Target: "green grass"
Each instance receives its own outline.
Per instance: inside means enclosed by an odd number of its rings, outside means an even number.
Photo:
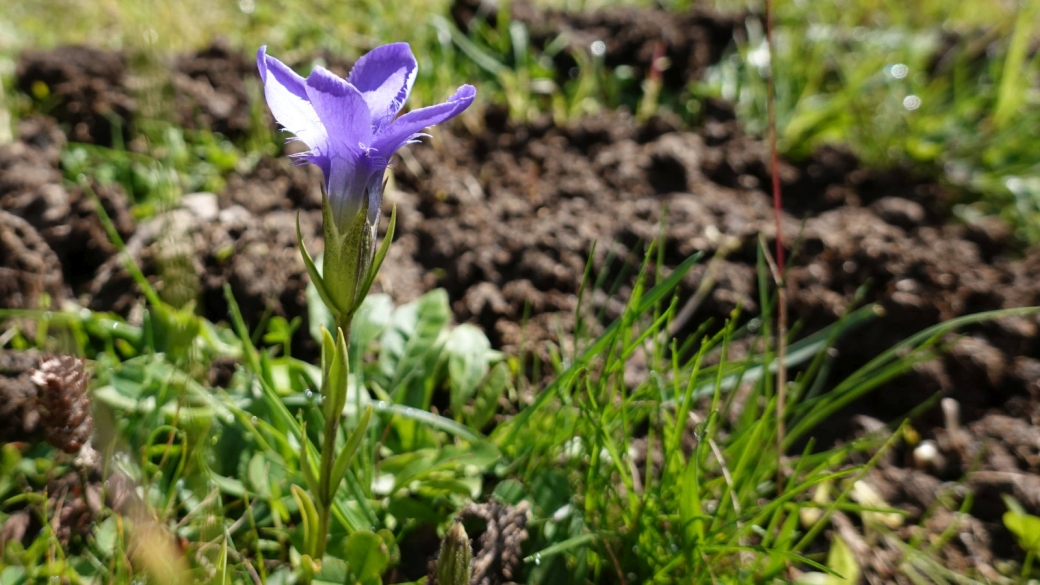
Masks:
[[[981,315],[940,325],[893,348],[823,396],[809,391],[830,358],[826,349],[838,336],[873,318],[873,307],[865,307],[817,335],[790,346],[787,364],[802,372],[788,388],[787,410],[781,415],[770,369],[776,363],[768,325],[753,334],[731,321],[715,334],[693,337],[681,344],[665,335],[680,306],[674,288],[698,259],[692,258],[668,274],[650,275],[646,262],[623,314],[597,338],[579,338],[574,355],[557,355],[553,380],[513,416],[496,419],[503,398],[516,400],[517,362],[491,350],[481,331],[469,326],[450,327],[447,296],[438,290],[395,310],[386,296],[372,296],[354,322],[350,360],[354,365],[344,424],[350,430],[368,405],[376,410],[343,486],[336,493],[329,552],[317,582],[338,582],[371,533],[382,566],[400,561],[398,547],[428,525],[443,531],[467,501],[493,498],[509,504],[530,503],[525,582],[763,582],[785,577],[792,566],[828,574],[858,569],[838,539],[823,538],[828,516],[836,512],[860,516],[870,527],[869,513],[899,513],[849,499],[854,485],[884,452],[902,440],[902,431],[874,434],[830,450],[814,449],[812,441],[781,467],[777,437],[780,415],[788,427],[785,451],[848,402],[934,354],[949,331],[996,315]],[[142,512],[102,509],[92,533],[62,548],[46,529],[26,548],[11,542],[4,551],[4,584],[64,577],[75,582],[127,582],[136,574],[161,582],[178,582],[155,567],[179,567],[191,581],[280,583],[303,574],[294,551],[301,550],[301,510],[291,491],[307,484],[300,471],[301,441],[315,442],[323,423],[316,400],[322,370],[289,356],[284,324],[271,324],[257,346],[232,302],[231,325],[214,325],[151,297],[151,305],[141,328],[83,311],[48,313],[2,311],[0,317],[30,316],[51,333],[50,348],[64,339],[93,360],[98,442],[110,475],[118,474],[140,487]],[[0,519],[24,505],[41,519],[53,516],[44,497],[18,495],[25,486],[38,490],[73,467],[41,445],[3,447]],[[206,387],[205,372],[217,357],[232,357],[242,362],[227,389]],[[750,335],[759,350],[740,360],[727,359],[728,346]],[[151,525],[164,528],[145,551],[128,545]],[[650,374],[634,386],[625,373],[637,356]],[[925,560],[935,553],[922,543],[907,549]],[[431,406],[448,400],[453,418],[441,416]],[[850,454],[868,458],[866,465],[851,465]],[[179,542],[184,557],[176,556],[167,537]]]
[[[1036,242],[1040,236],[1040,150],[1034,137],[1040,132],[1040,55],[1035,52],[1040,16],[1040,3],[1007,4],[924,2],[905,9],[880,10],[870,3],[823,3],[808,12],[782,2],[777,21],[777,121],[781,148],[794,158],[809,156],[814,148],[827,143],[847,144],[871,166],[908,166],[939,179],[959,193],[954,213],[967,222],[981,215],[1000,215],[1012,225],[1022,242]],[[747,44],[739,49],[740,58],[728,59],[715,68],[700,90],[732,100],[752,133],[765,132],[764,32],[751,26]],[[956,34],[947,46],[944,34]]]
[[[403,545],[444,531],[467,501],[529,502],[531,510],[521,583],[748,583],[786,579],[793,567],[834,583],[860,572],[842,539],[825,533],[836,512],[858,518],[866,530],[884,531],[876,516],[893,510],[852,501],[855,482],[907,435],[899,425],[830,450],[813,446],[812,431],[845,405],[940,351],[949,331],[996,315],[971,317],[937,326],[893,348],[821,395],[818,382],[829,370],[828,346],[874,316],[870,306],[787,348],[785,366],[798,373],[786,389],[786,410],[778,414],[773,303],[763,263],[760,326],[708,323],[686,341],[674,341],[667,333],[679,309],[675,286],[698,259],[659,274],[653,246],[645,259],[626,259],[643,268],[623,314],[611,324],[579,308],[573,352],[554,352],[551,380],[528,379],[530,356],[503,356],[471,325],[452,326],[446,293],[438,290],[399,308],[386,296],[371,296],[354,323],[350,347],[352,379],[341,442],[370,405],[375,413],[335,502],[329,554],[319,579],[338,583],[359,570],[359,555],[393,568],[427,560],[402,557]],[[0,319],[30,319],[36,335],[19,320],[3,321],[7,346],[77,353],[92,361],[92,391],[107,476],[127,477],[142,501],[136,510],[102,508],[90,534],[63,547],[47,521],[56,513],[42,493],[49,481],[75,468],[46,444],[0,447],[0,524],[27,508],[43,527],[26,548],[11,542],[0,561],[0,582],[181,582],[167,568],[186,571],[186,581],[286,583],[304,575],[301,501],[292,490],[307,488],[300,460],[324,429],[316,399],[322,369],[293,356],[292,323],[272,318],[261,331],[248,331],[233,302],[230,323],[210,323],[185,308],[170,306],[138,275],[149,304],[141,327],[104,313],[0,311]],[[123,184],[144,217],[196,189],[219,191],[228,172],[251,168],[262,154],[277,154],[279,138],[260,125],[237,144],[213,133],[182,130],[163,117],[161,63],[170,53],[198,48],[220,33],[249,53],[263,42],[286,61],[306,60],[321,48],[349,59],[384,41],[409,39],[419,56],[421,74],[410,106],[435,102],[465,81],[479,85],[481,105],[504,104],[519,121],[549,113],[559,123],[609,107],[669,109],[695,121],[700,95],[731,98],[749,131],[763,133],[764,93],[760,32],[751,24],[749,37],[700,84],[648,100],[641,87],[589,62],[577,79],[558,86],[546,52],[531,46],[522,27],[507,21],[463,35],[444,18],[447,2],[288,3],[144,3],[112,0],[90,3],[17,1],[0,6],[0,55],[6,88],[4,108],[16,118],[42,105],[10,91],[13,59],[19,49],[78,41],[128,50],[145,77],[146,116],[134,128],[146,147],[135,151],[71,144],[62,155],[63,170],[71,183],[84,176]],[[1037,58],[1027,50],[1037,33],[1028,2],[1021,10],[982,0],[904,4],[862,1],[825,3],[778,2],[777,109],[782,148],[795,158],[826,142],[847,143],[872,165],[913,165],[962,190],[961,217],[997,212],[1013,222],[1024,242],[1037,239],[1039,210]],[[970,34],[944,67],[926,75],[940,29],[947,26],[970,33],[974,26],[995,27],[993,50],[976,60]],[[929,542],[909,542],[905,573],[955,581]],[[225,357],[241,363],[227,388],[211,388],[205,376],[214,361]],[[731,360],[728,349],[742,340],[755,350]],[[311,290],[312,322],[328,322]],[[589,268],[585,290],[608,287]],[[910,94],[921,100],[912,112],[903,104]],[[592,2],[568,3],[570,9],[592,9]],[[464,120],[479,129],[479,110]],[[628,377],[640,364],[646,376]]]

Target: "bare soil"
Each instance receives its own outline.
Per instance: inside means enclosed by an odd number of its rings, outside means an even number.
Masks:
[[[384,205],[398,205],[397,236],[377,285],[403,303],[437,286],[447,289],[457,321],[480,324],[497,347],[513,352],[568,341],[557,334],[571,330],[587,259],[615,290],[589,293],[607,321],[619,314],[644,246],[662,234],[666,264],[672,267],[693,253],[720,254],[715,286],[692,319],[722,322],[739,306],[751,317],[760,309],[756,265],[760,233],[772,244],[775,233],[766,145],[742,132],[727,104],[706,101],[702,123],[690,128],[666,113],[641,124],[624,111],[585,118],[561,128],[548,121],[512,124],[501,110],[489,108],[474,134],[455,124],[436,129],[427,143],[406,148],[399,156]],[[788,246],[789,308],[805,334],[820,329],[850,310],[859,289],[864,303],[879,303],[883,315],[838,345],[832,383],[906,337],[941,321],[981,311],[1040,304],[1040,249],[1022,250],[999,219],[957,224],[948,211],[955,195],[935,181],[905,169],[868,169],[842,147],[822,148],[806,161],[785,161],[780,171],[785,197],[781,226]],[[938,394],[959,406],[955,421],[934,408],[913,421],[921,438],[935,441],[942,463],[916,464],[910,452],[896,452],[866,480],[889,503],[911,512],[897,535],[907,539],[921,524],[930,539],[960,521],[955,537],[939,547],[947,567],[993,577],[1000,562],[1024,558],[1001,522],[1002,494],[1012,494],[1033,514],[1040,515],[1040,344],[1037,318],[1008,318],[967,329],[946,354],[879,388],[816,433],[822,444],[845,440],[863,428],[894,419]],[[112,133],[97,118],[114,112],[132,127],[133,108],[120,55],[64,58],[86,49],[25,53],[18,67],[19,87],[31,95],[38,79],[48,84],[49,116],[23,121],[18,141],[0,148],[0,307],[37,307],[44,292],[54,303],[72,298],[93,309],[115,311],[132,318],[143,299],[115,254],[83,189],[63,183],[57,155],[66,139],[110,144]],[[294,245],[297,211],[312,252],[320,248],[320,173],[314,167],[292,167],[285,158],[265,159],[247,174],[230,174],[223,193],[191,195],[180,208],[134,225],[126,196],[116,185],[93,186],[142,270],[169,299],[197,299],[200,312],[216,322],[228,317],[221,287],[229,282],[248,322],[257,327],[266,313],[307,320],[304,291],[307,277]],[[646,76],[661,55],[672,57],[663,82],[679,89],[721,56],[740,28],[734,18],[630,10],[582,16],[536,12],[517,4],[537,46],[566,30],[578,51],[604,39],[608,66],[628,65]],[[254,106],[244,80],[254,75],[250,58],[219,44],[175,61],[172,83],[181,123],[240,137],[249,126],[240,116]],[[891,580],[903,554],[893,541],[851,542],[873,583]],[[932,507],[941,493],[959,505],[969,489],[976,495],[968,517]],[[460,1],[452,13],[461,26],[492,13]],[[682,296],[690,297],[706,276],[707,262],[693,270],[682,284]],[[3,409],[0,428],[25,426],[25,410]],[[16,378],[1,378],[3,394],[23,392]],[[295,347],[312,352],[305,322]]]

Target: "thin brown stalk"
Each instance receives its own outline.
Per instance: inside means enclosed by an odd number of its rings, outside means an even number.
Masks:
[[[769,67],[767,79],[767,104],[770,148],[770,168],[774,209],[776,261],[769,264],[778,290],[777,359],[776,385],[777,393],[777,416],[778,474],[780,471],[779,458],[782,458],[782,448],[785,432],[786,387],[787,377],[786,367],[787,305],[783,276],[785,271],[785,260],[781,217],[782,211],[782,192],[778,169],[779,163],[777,144],[775,105],[775,88],[774,79],[776,71],[775,48],[773,34],[773,7],[772,0],[765,0],[766,12],[766,33],[769,56]],[[778,491],[783,482],[778,481]]]

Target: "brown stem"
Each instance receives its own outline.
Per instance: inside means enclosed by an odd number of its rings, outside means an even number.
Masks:
[[[777,416],[778,474],[780,474],[780,460],[782,456],[785,431],[786,389],[787,375],[785,363],[786,357],[787,307],[784,280],[785,262],[781,216],[782,212],[782,190],[778,171],[779,161],[777,143],[774,78],[776,71],[775,48],[773,36],[773,9],[772,0],[765,0],[766,10],[766,32],[769,55],[769,70],[767,80],[767,103],[770,149],[770,167],[774,208],[776,263],[771,268],[778,291],[777,362],[776,387],[777,391]],[[778,481],[778,491],[783,483]]]

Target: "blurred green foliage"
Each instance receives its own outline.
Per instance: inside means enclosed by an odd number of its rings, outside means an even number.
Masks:
[[[513,118],[528,119],[549,112],[559,124],[605,108],[628,107],[642,114],[668,108],[695,122],[703,96],[720,96],[736,104],[739,118],[754,135],[765,132],[765,75],[775,72],[780,147],[789,157],[802,158],[824,143],[847,144],[871,166],[912,166],[945,182],[958,194],[953,211],[966,222],[982,215],[1000,215],[1012,223],[1023,243],[1040,240],[1040,62],[1037,49],[1040,2],[969,0],[954,3],[938,0],[899,4],[884,0],[776,1],[776,66],[769,65],[760,15],[748,18],[744,39],[701,81],[673,95],[605,68],[591,53],[577,52],[578,76],[560,83],[551,58],[567,46],[559,41],[542,48],[531,46],[524,25],[508,20],[508,2],[500,2],[497,27],[477,22],[469,35],[461,34],[447,18],[448,0],[411,2],[299,2],[243,0],[212,3],[199,0],[142,3],[120,0],[30,2],[18,0],[0,6],[0,74],[10,74],[19,49],[80,42],[129,52],[149,87],[160,85],[168,55],[201,47],[220,36],[250,55],[260,43],[303,69],[326,58],[352,60],[373,46],[406,38],[416,50],[420,72],[410,104],[413,108],[442,99],[463,81],[479,84],[479,103],[506,103]],[[169,162],[183,177],[177,180],[190,189],[218,187],[226,159],[202,153],[200,164],[186,166],[183,158]],[[667,9],[680,10],[695,6],[762,14],[762,3],[721,0],[709,5],[673,0],[662,3]],[[535,6],[590,11],[620,4],[652,6],[652,2],[535,1]],[[244,146],[248,152],[273,148],[269,134]],[[462,120],[473,128],[479,127],[479,106]],[[143,100],[162,112],[161,95]],[[170,135],[156,144],[177,146]],[[207,142],[201,134],[188,142]],[[219,139],[211,143],[225,151]]]

